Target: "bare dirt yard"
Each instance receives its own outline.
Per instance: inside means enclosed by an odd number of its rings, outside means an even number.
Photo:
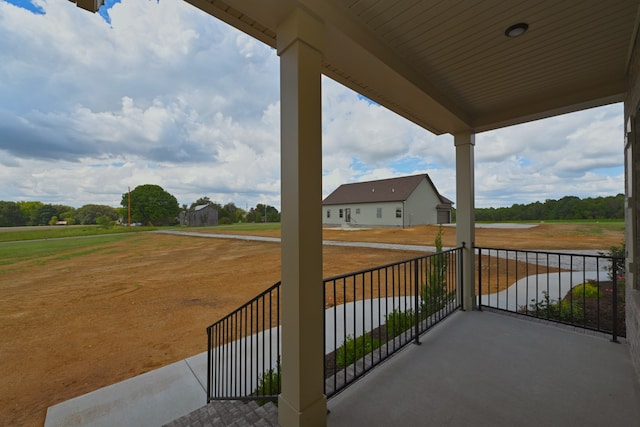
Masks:
[[[280,279],[280,248],[278,243],[256,242],[144,233],[117,239],[93,238],[91,246],[61,250],[54,255],[32,257],[0,264],[0,332],[2,339],[0,350],[0,425],[42,425],[49,406],[196,354],[206,350],[206,327]],[[511,248],[556,249],[606,249],[623,241],[623,230],[571,224],[545,224],[527,229],[477,229],[475,245]],[[413,257],[417,252],[326,246],[324,250],[324,277],[331,276]],[[355,231],[325,230],[324,239],[337,240],[433,245],[438,227],[417,227],[410,229],[379,229]],[[444,246],[455,246],[455,229],[444,227]],[[266,231],[260,235],[279,235],[279,231]]]

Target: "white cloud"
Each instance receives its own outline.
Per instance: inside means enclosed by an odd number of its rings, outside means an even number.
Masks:
[[[581,197],[614,195],[623,192],[622,106],[617,104],[596,109],[579,112],[478,135],[476,150],[476,183],[479,206],[500,206],[559,198],[570,195]],[[604,174],[602,169],[608,169]]]
[[[242,208],[264,202],[280,207],[279,88],[279,62],[274,50],[179,0],[155,2],[124,0],[109,9],[110,23],[65,1],[38,1],[45,14],[36,14],[0,1],[0,200],[36,200],[80,206],[91,202],[117,206],[129,186],[158,183],[187,205],[204,195],[222,203],[233,202]],[[476,152],[477,206],[500,206],[572,195],[608,195],[622,192],[622,108],[617,105],[477,135]],[[455,150],[451,135],[437,137],[329,79],[323,77],[323,195],[327,195],[342,183],[427,172],[443,195],[455,200]]]

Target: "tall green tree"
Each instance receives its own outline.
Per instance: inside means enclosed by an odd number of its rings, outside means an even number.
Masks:
[[[0,227],[22,226],[26,225],[26,218],[23,212],[19,206],[16,202],[4,201],[0,201]]]
[[[248,222],[280,222],[280,214],[276,208],[272,206],[258,203],[255,208],[250,209],[246,216]]]
[[[22,202],[17,202],[17,203],[24,215],[26,220],[26,225],[38,225],[38,212],[40,208],[44,205],[42,202],[36,201],[26,201]]]
[[[244,210],[238,207],[232,202],[231,202],[224,205],[221,210],[222,217],[229,219],[229,223],[237,223],[243,221],[246,214]]]
[[[163,225],[171,225],[177,223],[177,219],[180,208],[177,199],[158,185],[147,184],[136,187],[130,194],[131,198],[131,216],[133,222],[156,226]],[[121,204],[125,210],[129,208],[129,193],[123,193]]]
[[[109,220],[113,221],[117,220],[119,215],[117,209],[109,206],[103,205],[92,204],[88,204],[77,209],[76,214],[76,219],[79,223],[84,225],[89,224],[98,224],[97,219],[101,217],[105,217]]]
[[[37,216],[35,225],[47,225],[51,224],[51,219],[55,216],[57,221],[58,210],[54,206],[50,204],[46,204],[41,206],[37,211]]]

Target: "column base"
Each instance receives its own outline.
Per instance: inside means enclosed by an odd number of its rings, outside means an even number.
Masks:
[[[305,408],[300,412],[293,406],[281,395],[278,398],[278,416],[280,427],[325,427],[327,422],[327,398],[323,395],[322,397]]]

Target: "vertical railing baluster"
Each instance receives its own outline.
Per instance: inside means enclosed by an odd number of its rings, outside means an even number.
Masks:
[[[267,372],[266,359],[265,355],[266,349],[264,343],[265,334],[266,330],[265,305],[265,297],[263,296],[260,300],[262,304],[261,315],[262,313],[261,320],[262,324],[261,325],[256,332],[257,347],[260,347],[260,343],[258,340],[258,336],[261,332],[263,336],[261,349],[260,354],[261,354],[262,362],[261,366],[259,369],[260,374],[256,375],[256,387],[259,386],[259,382],[260,377],[264,378],[264,376]],[[262,390],[262,394],[266,394],[266,390]]]
[[[596,258],[596,267],[598,282],[598,295],[596,307],[597,317],[597,329],[600,330],[600,290],[601,286],[600,285],[600,279],[599,275],[600,269],[600,257]],[[611,279],[614,280],[616,279]]]
[[[276,289],[276,314],[277,318],[276,327],[277,333],[276,337],[277,343],[276,347],[277,355],[276,361],[277,367],[278,390],[281,390],[281,371],[280,356],[281,352],[280,339],[281,328],[280,305],[280,290],[281,286],[279,284]]]
[[[362,301],[361,305],[362,313],[362,334],[363,338],[361,339],[362,343],[363,351],[363,355],[366,354],[366,348],[368,340],[364,338],[365,332],[365,321],[366,317],[365,308],[365,291],[366,287],[364,281],[365,283],[365,279],[364,272],[360,274],[362,291],[361,295]],[[353,358],[355,362],[357,355],[357,351],[356,353],[356,357]],[[358,335],[357,330],[354,335]],[[363,364],[363,370],[364,368],[364,362]]]
[[[558,272],[558,297],[559,309],[561,312],[561,304],[562,298],[561,293],[562,274],[562,270],[561,265],[562,267],[562,261],[561,254],[557,254],[558,260],[558,267],[559,265]]]
[[[233,341],[229,341],[229,342],[225,347],[224,361],[225,369],[225,380],[223,385],[222,396],[231,395],[231,390],[229,389],[231,382],[232,355],[231,351],[232,349]],[[231,337],[231,331],[230,327],[231,317],[225,323],[225,337]]]
[[[207,392],[207,403],[211,402],[210,398],[211,394],[211,384],[212,362],[212,348],[211,327],[206,328],[207,336]]]
[[[396,275],[395,273],[396,267],[395,265],[391,267],[391,273],[392,277],[391,278],[392,300],[392,307],[394,313],[396,310],[395,288],[396,280]],[[393,349],[395,352],[396,346],[396,341],[394,338],[393,343]]]
[[[385,291],[385,313],[388,319],[389,313],[390,315],[389,308],[389,290],[388,286],[389,282],[389,267],[385,267],[384,271]],[[389,340],[387,340],[386,345],[385,345],[387,353],[389,353]],[[387,336],[389,333],[388,327],[387,326]],[[392,304],[393,306],[393,302],[392,300]]]
[[[268,330],[268,344],[269,349],[268,354],[268,371],[270,375],[269,382],[269,395],[272,396],[274,395],[273,385],[274,385],[272,381],[273,377],[273,369],[272,342],[272,325],[273,321],[272,316],[272,298],[270,292],[268,302],[268,308],[269,312],[267,318],[267,323],[265,326],[265,335]]]
[[[611,342],[618,342],[618,308],[617,310],[618,302],[617,275],[617,258],[612,257],[611,261],[612,263],[611,273],[612,275],[612,338]]]
[[[496,266],[496,279],[497,283],[496,288],[496,307],[500,309],[500,304],[498,296],[500,292],[500,265],[501,259],[499,250],[495,250]]]
[[[347,304],[347,287],[346,276],[342,279],[343,287],[343,301],[344,299],[343,306],[342,314],[343,320],[342,322],[343,326],[343,334],[342,338],[343,340],[343,344],[346,343],[347,333],[347,316],[346,312]],[[347,368],[346,363],[344,367],[343,366],[344,380],[343,380],[346,384],[347,372]],[[341,352],[346,360],[346,346],[343,346]]]
[[[482,250],[480,247],[478,250],[478,305],[478,310],[481,311],[482,309],[482,272]]]
[[[519,293],[521,292],[522,286],[526,289],[527,285],[527,279],[522,284],[520,279],[522,275],[522,265],[521,267],[522,259],[522,253],[518,251],[515,251],[515,260],[514,283],[516,284],[515,291],[515,311],[517,311],[519,306]]]
[[[464,263],[464,258],[463,249],[458,249],[458,253],[460,258],[459,268],[459,272],[458,273],[461,281],[465,280],[464,279],[463,269]],[[458,307],[463,307],[464,295],[464,282],[461,287],[460,297],[460,301],[458,301]],[[465,247],[464,242],[463,244],[463,248]]]
[[[334,343],[333,347],[334,351],[333,363],[334,369],[334,386],[333,388],[334,394],[337,389],[337,365],[336,363],[338,346],[337,345],[337,330],[338,326],[337,319],[337,280],[332,280],[333,288],[333,299],[334,307],[333,305],[334,319]],[[342,306],[344,308],[344,300]]]
[[[374,299],[373,280],[372,271],[368,271],[369,293],[369,297],[370,319],[370,326],[371,330],[377,329],[374,325],[374,309],[373,305],[374,303]],[[373,349],[370,353],[371,366],[375,363],[373,357],[374,355]]]
[[[376,269],[376,275],[378,294],[377,292],[378,310],[378,326],[380,332],[383,324],[382,304],[381,281],[380,269]],[[382,345],[378,345],[378,361],[382,361]],[[381,338],[382,340],[382,334],[379,334]]]
[[[247,320],[246,309],[242,309],[239,314],[239,318],[240,326],[238,332],[239,336],[237,338],[241,341],[240,351],[242,355],[242,363],[240,363],[241,369],[240,378],[238,379],[242,384],[246,384],[248,378],[247,375],[247,359],[248,361],[247,352],[247,339],[250,334],[247,330]]]
[[[419,345],[421,344],[419,338],[420,311],[419,308],[419,279],[418,260],[414,260],[414,308],[415,330],[415,339],[414,344]]]
[[[586,302],[587,292],[586,264],[586,257],[582,257],[582,283],[584,284],[583,288],[582,299],[583,315],[582,322],[582,326],[585,327],[587,326],[587,306]],[[597,300],[597,305],[599,304],[600,284],[599,269],[596,269],[596,282],[597,292],[596,296]],[[598,312],[597,317],[598,329],[599,327],[599,314]],[[596,265],[600,264],[599,263],[599,258],[596,258]]]

